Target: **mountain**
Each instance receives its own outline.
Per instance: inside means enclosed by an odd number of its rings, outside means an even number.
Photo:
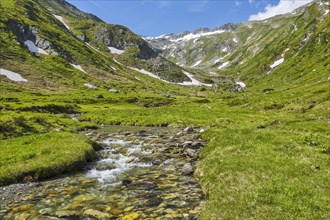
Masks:
[[[23,0],[14,1],[6,0],[1,2],[0,7],[2,14],[0,21],[1,34],[0,39],[0,67],[4,70],[17,73],[28,80],[24,85],[30,87],[55,89],[60,87],[75,86],[84,82],[98,84],[104,81],[123,83],[127,82],[136,83],[138,77],[134,75],[147,74],[170,83],[181,83],[192,80],[184,73],[182,68],[165,59],[152,50],[147,42],[124,26],[107,24],[97,17],[79,10],[72,5],[62,0]],[[2,75],[6,74],[3,70]]]
[[[294,66],[299,69],[296,63],[302,63],[308,56],[308,60],[314,60],[315,67],[308,66],[310,72],[322,62],[326,65],[329,60],[329,2],[325,1],[316,1],[285,15],[280,15],[261,21],[254,21],[237,24],[229,24],[213,29],[201,28],[193,32],[185,32],[178,34],[166,34],[156,37],[143,37],[152,47],[166,58],[179,65],[186,68],[190,68],[199,69],[212,77],[220,75],[236,75],[237,80],[239,78],[247,80],[255,80],[274,71],[278,68],[283,68],[290,69]],[[324,58],[321,60],[317,60],[321,53]]]

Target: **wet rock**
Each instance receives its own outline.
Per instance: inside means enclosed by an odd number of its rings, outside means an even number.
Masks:
[[[183,142],[182,146],[185,148],[187,148],[191,146],[193,142],[191,141],[187,141]]]
[[[191,146],[190,147],[194,149],[202,148],[204,146],[201,142],[195,141],[191,144]]]
[[[132,180],[128,179],[124,179],[122,182],[122,184],[126,186],[132,183]]]
[[[156,187],[156,184],[152,182],[134,182],[132,183],[128,186],[128,187],[132,189],[148,190],[153,189]]]
[[[116,168],[116,165],[114,164],[106,163],[103,163],[99,164],[94,168],[99,171],[106,170],[111,170]]]
[[[189,157],[193,158],[197,158],[198,157],[198,153],[194,150],[190,148],[187,148],[185,151],[185,152]]]
[[[123,213],[123,210],[116,209],[112,209],[111,212],[112,215],[117,216]]]
[[[161,204],[163,200],[162,199],[158,197],[153,197],[155,198],[152,198],[146,201],[145,204],[146,206],[151,207],[155,207]]]
[[[34,209],[34,205],[30,204],[26,204],[28,205],[22,205],[18,207],[12,209],[12,210],[14,213],[17,212],[28,211]]]
[[[30,213],[24,212],[22,213],[21,213],[16,216],[15,215],[15,220],[25,220],[30,219],[28,218],[32,215]]]
[[[194,132],[194,128],[190,126],[186,127],[183,131],[186,133],[190,133]]]
[[[135,220],[139,218],[139,214],[135,212],[134,212],[132,213],[131,213],[122,217],[117,219],[118,220]]]
[[[94,196],[90,195],[80,195],[76,197],[75,196],[74,201],[76,201],[81,202],[93,200],[94,198]]]
[[[188,163],[184,164],[184,166],[182,167],[182,171],[184,175],[191,175],[193,172],[193,168],[191,164],[189,163]]]
[[[78,217],[74,211],[57,211],[53,214],[56,216],[62,218],[77,217]]]
[[[102,212],[94,209],[88,209],[84,211],[83,214],[84,217],[92,217],[98,219],[109,219],[110,217],[111,216],[107,213]]]
[[[159,160],[156,159],[152,161],[153,166],[154,165],[158,165],[157,166],[161,164],[162,162]]]

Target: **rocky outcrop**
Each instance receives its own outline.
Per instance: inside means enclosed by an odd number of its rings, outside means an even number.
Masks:
[[[32,41],[36,46],[44,50],[48,53],[51,54],[58,55],[58,53],[51,47],[53,46],[51,42],[45,39],[40,37],[38,34],[38,29],[35,27],[26,25],[22,25],[15,21],[11,20],[10,19],[7,23],[8,28],[13,32],[16,37],[18,42],[22,45],[24,45],[24,42],[28,41]]]

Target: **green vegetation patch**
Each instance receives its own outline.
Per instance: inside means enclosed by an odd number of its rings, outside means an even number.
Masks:
[[[202,159],[197,173],[201,179],[201,185],[208,194],[208,199],[200,219],[329,219],[330,215],[329,205],[329,172],[330,162],[328,153],[320,146],[329,144],[325,137],[317,137],[305,132],[294,131],[294,129],[260,129],[247,127],[245,128],[236,128],[216,129],[207,132],[203,135],[211,140],[209,144],[201,153]]]
[[[23,181],[33,181],[48,178],[66,172],[76,170],[83,166],[88,161],[94,158],[94,150],[90,141],[86,138],[80,135],[64,132],[52,132],[44,134],[38,134],[8,139],[0,141],[0,186]]]

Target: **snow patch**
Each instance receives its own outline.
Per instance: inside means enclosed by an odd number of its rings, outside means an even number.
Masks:
[[[201,60],[198,61],[193,65],[190,67],[194,67],[198,65],[203,61]]]
[[[196,34],[191,33],[187,35],[184,36],[184,37],[173,40],[171,40],[169,41],[176,42],[183,42],[188,41],[192,39],[199,38],[205,36],[214,35],[219,34],[225,32],[225,30],[217,30],[215,31],[208,32],[204,33]]]
[[[224,68],[225,67],[230,63],[228,61],[224,63],[218,67],[219,70]]]
[[[110,67],[110,68],[116,71],[117,69],[115,67],[111,66]]]
[[[324,14],[325,15],[327,15],[329,12],[329,10],[327,9]]]
[[[62,23],[63,23],[65,27],[69,30],[70,30],[70,28],[64,21],[62,16],[60,16],[53,14],[53,16],[57,19]]]
[[[232,40],[236,43],[238,43],[238,40],[235,38]]]
[[[215,64],[221,61],[222,59],[223,58],[219,58],[215,60],[214,63]]]
[[[86,84],[85,82],[84,87],[92,89],[95,89],[93,90],[97,89],[97,87],[91,84],[87,83]]]
[[[2,69],[0,67],[0,75],[5,76],[9,79],[16,82],[27,82],[28,80],[24,78],[19,74],[8,70]]]
[[[237,81],[236,84],[240,86],[240,87],[244,89],[245,87],[246,89],[246,84],[245,83],[241,81]]]
[[[226,47],[222,49],[222,52],[228,52],[228,47],[227,49]]]
[[[284,58],[282,58],[280,59],[275,61],[270,67],[273,69],[284,62]]]
[[[211,84],[205,84],[200,82],[193,77],[193,75],[185,71],[182,72],[185,74],[189,79],[190,77],[191,82],[187,81],[181,82],[183,83],[178,83],[179,85],[192,86],[200,86],[202,85],[210,87],[213,85]]]
[[[40,48],[39,48],[34,44],[35,43],[29,40],[25,41],[24,43],[28,48],[30,52],[34,53],[38,53],[48,55],[48,53],[44,50]]]
[[[112,54],[116,54],[120,55],[120,54],[124,53],[124,50],[121,50],[114,47],[108,47],[110,51]]]
[[[128,69],[129,68],[136,71],[149,76],[160,80],[168,83],[170,82],[163,80],[155,74],[150,72],[143,69],[138,69],[133,67],[129,67],[128,65]]]
[[[77,65],[70,63],[70,65],[79,70],[85,73],[87,72],[79,65]]]

